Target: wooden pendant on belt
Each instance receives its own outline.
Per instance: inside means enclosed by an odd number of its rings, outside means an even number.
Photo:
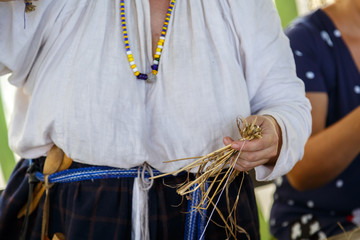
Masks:
[[[24,205],[22,209],[18,213],[17,217],[20,218],[26,215],[26,214],[30,215],[37,207],[43,194],[45,193],[45,198],[43,211],[42,226],[42,233],[41,240],[48,240],[48,226],[50,205],[49,200],[49,191],[53,184],[49,183],[48,178],[50,174],[68,169],[72,163],[72,160],[68,157],[64,153],[61,149],[54,145],[50,150],[45,160],[43,171],[44,179],[44,183],[38,182],[31,197],[29,210],[27,210],[27,205]],[[53,239],[65,239],[65,237],[60,233],[55,234]]]

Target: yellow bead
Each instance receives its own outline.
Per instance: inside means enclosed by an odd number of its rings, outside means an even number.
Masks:
[[[165,41],[165,36],[168,29],[169,22],[171,18],[171,15],[174,9],[174,5],[176,1],[177,0],[170,0],[169,6],[166,15],[165,21],[164,21],[162,29],[160,38],[157,44],[156,52],[154,55],[154,64],[158,64],[162,51],[163,46]],[[123,0],[120,3],[120,10],[121,10],[120,14],[122,27],[122,31],[124,36],[124,43],[128,46],[125,46],[127,53],[131,53],[129,45],[129,40],[127,40],[127,30],[126,25],[125,8],[125,4]],[[141,75],[141,74],[138,70],[134,60],[134,58],[132,54],[128,54],[128,60],[130,64],[131,69],[134,71],[134,75],[137,76]],[[157,75],[158,71],[156,70],[152,70],[152,74]]]

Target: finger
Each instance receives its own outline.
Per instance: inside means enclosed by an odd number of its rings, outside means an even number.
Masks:
[[[223,143],[226,145],[228,145],[232,143],[233,142],[235,141],[231,138],[227,136],[228,137],[224,137],[223,139]]]
[[[231,162],[237,161],[236,162],[236,169],[239,170],[249,170],[257,166],[268,163],[271,158],[277,155],[277,150],[274,148],[268,148],[261,151],[255,152],[242,152],[238,155],[232,157]]]
[[[262,159],[254,162],[250,162],[245,160],[238,160],[234,166],[234,170],[235,169],[239,171],[249,171],[253,169],[258,166],[265,164],[268,160],[269,159]]]
[[[236,150],[239,150],[243,148],[244,150],[245,146],[245,145],[249,145],[250,142],[252,142],[251,145],[253,145],[260,139],[257,139],[250,141],[245,140],[241,139],[239,140],[233,141],[230,143],[232,148]],[[254,146],[248,150],[256,148],[254,147],[256,146]],[[260,147],[255,147],[258,148]],[[256,150],[251,150],[254,151]],[[248,148],[247,146],[246,148]]]
[[[261,139],[254,139],[250,141],[246,140],[238,140],[234,141],[231,143],[231,147],[236,150],[240,150],[242,148],[243,151],[250,151],[248,152],[260,151],[271,146],[271,142],[273,142],[269,139],[263,138]]]
[[[252,162],[258,161],[260,159],[271,159],[271,158],[276,156],[277,152],[277,147],[273,145],[269,147],[261,150],[259,151],[247,151],[244,146],[244,148],[239,158],[240,159],[246,160]]]
[[[272,146],[277,147],[278,145],[278,140],[276,135],[272,135],[268,134],[266,135],[264,135],[263,138],[259,139],[254,139],[250,141],[245,140],[245,144],[243,148],[243,151],[253,152],[256,151],[260,151],[264,149],[268,148]],[[232,141],[231,145],[233,149],[240,150],[244,142],[244,140],[240,140],[236,141]]]

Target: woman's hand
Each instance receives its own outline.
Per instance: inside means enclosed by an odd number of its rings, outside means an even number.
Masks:
[[[267,165],[274,166],[279,155],[282,144],[282,137],[281,130],[278,124],[274,118],[268,115],[264,116],[258,115],[253,115],[246,118],[247,123],[252,123],[256,117],[256,124],[262,128],[262,138],[256,139],[249,141],[245,141],[245,145],[243,140],[234,140],[229,137],[225,137],[223,141],[225,145],[231,144],[232,149],[240,150],[243,144],[244,144],[242,151],[234,167],[237,171],[248,171],[260,165]]]

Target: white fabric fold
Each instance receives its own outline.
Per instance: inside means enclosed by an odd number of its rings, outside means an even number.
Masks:
[[[149,232],[148,213],[148,193],[147,191],[142,189],[141,186],[141,181],[143,181],[139,178],[135,178],[134,181],[133,189],[132,204],[132,240],[149,240],[150,238]]]
[[[153,184],[154,180],[153,179],[149,180],[145,175],[146,172],[149,173],[150,177],[154,177],[152,168],[145,162],[138,168],[138,176],[134,180],[132,202],[132,240],[150,240],[149,220],[148,197],[148,192],[151,188]]]

